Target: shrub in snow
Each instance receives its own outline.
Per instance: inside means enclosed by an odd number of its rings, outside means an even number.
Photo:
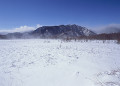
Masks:
[[[100,86],[120,86],[120,69],[115,70],[107,71],[97,74],[97,84]]]

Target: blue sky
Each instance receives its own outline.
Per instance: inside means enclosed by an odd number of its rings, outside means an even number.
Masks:
[[[102,26],[110,24],[120,24],[120,0],[0,0],[0,29],[8,29],[15,28],[26,25],[27,26],[35,26],[36,24],[45,25],[52,25],[69,24],[77,24],[82,26],[91,27],[95,27]]]

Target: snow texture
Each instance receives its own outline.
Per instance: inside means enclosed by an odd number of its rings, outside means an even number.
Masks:
[[[115,41],[107,41],[103,43],[102,41],[91,41],[85,42],[84,40],[78,41],[74,41],[68,42],[60,40],[37,39],[27,39],[25,40],[0,40],[0,86],[120,86],[120,45],[115,43],[113,42]]]

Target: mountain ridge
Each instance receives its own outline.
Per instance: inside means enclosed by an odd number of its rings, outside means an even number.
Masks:
[[[90,30],[85,27],[84,27],[74,24],[70,25],[69,23],[69,25],[65,25],[51,26],[44,26],[40,27],[33,31],[21,33],[19,32],[9,33],[5,35],[7,39],[8,38],[61,38],[74,37],[85,36],[96,35],[96,33]]]
[[[44,26],[37,29],[32,32],[31,34],[36,35],[40,35],[42,37],[59,37],[57,38],[62,37],[71,37],[86,36],[93,35],[97,34],[92,31],[87,29],[87,28],[73,24],[74,25],[66,25],[52,26]]]

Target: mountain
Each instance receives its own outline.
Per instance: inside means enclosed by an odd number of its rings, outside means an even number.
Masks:
[[[14,33],[9,33],[6,35],[8,39],[9,38],[22,38],[23,34],[24,33],[16,32]]]
[[[9,39],[16,39],[17,38],[22,39],[33,38],[32,34],[29,34],[32,32],[30,31],[31,32],[26,32],[22,33],[24,32],[20,33],[22,32],[9,33],[5,36]]]
[[[6,35],[1,35],[0,33],[0,39],[6,39]]]
[[[21,33],[20,32],[10,33],[9,33],[5,35],[6,37],[6,38],[10,39],[10,38],[14,39],[17,38],[21,39],[19,38],[63,38],[72,37],[87,36],[93,35],[97,34],[92,31],[87,29],[87,28],[73,24],[74,25],[66,25],[52,26],[46,26],[40,27],[33,31]],[[2,36],[1,34],[1,38],[4,38]]]
[[[72,25],[66,25],[52,26],[44,26],[37,29],[31,33],[33,35],[37,37],[38,37],[38,36],[47,38],[51,37],[55,37],[59,38],[63,37],[61,38],[66,37],[71,37],[86,36],[95,35],[95,33],[94,32],[87,29],[88,28],[82,27],[74,24]]]

